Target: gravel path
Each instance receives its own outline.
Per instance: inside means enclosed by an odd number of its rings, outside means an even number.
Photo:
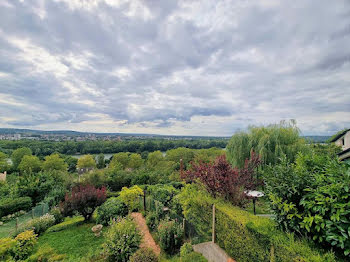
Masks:
[[[131,214],[131,215],[135,221],[139,230],[141,231],[143,236],[141,246],[139,247],[146,247],[150,248],[159,256],[161,251],[159,246],[157,245],[149,231],[148,227],[147,227],[145,218],[143,217],[141,213],[135,213],[137,212]]]

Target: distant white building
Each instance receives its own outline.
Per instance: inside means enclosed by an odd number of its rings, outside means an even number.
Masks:
[[[348,129],[338,135],[334,138],[333,138],[331,142],[334,142],[336,145],[341,146],[343,151],[338,154],[340,160],[350,160],[350,129]]]

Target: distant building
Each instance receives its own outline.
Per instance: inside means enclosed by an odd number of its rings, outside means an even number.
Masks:
[[[331,140],[332,143],[333,141],[336,145],[341,146],[343,151],[338,154],[339,158],[341,161],[346,160],[350,160],[350,129],[348,129],[339,134]]]
[[[7,172],[5,171],[4,173],[0,173],[0,181],[6,181]]]

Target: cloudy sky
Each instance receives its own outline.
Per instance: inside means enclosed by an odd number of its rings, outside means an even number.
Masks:
[[[101,132],[119,132],[206,135],[229,135],[248,126],[275,123],[283,119],[296,119],[303,134],[328,135],[350,125],[350,0],[315,0],[279,1],[203,0],[199,1],[151,0],[0,0],[0,127],[28,128],[49,130],[60,129]]]

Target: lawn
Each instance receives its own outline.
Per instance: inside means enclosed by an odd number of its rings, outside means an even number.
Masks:
[[[65,261],[80,261],[88,258],[102,250],[102,244],[104,240],[103,236],[99,237],[95,237],[91,229],[95,224],[91,223],[84,224],[80,224],[76,225],[74,224],[68,228],[58,232],[47,232],[40,236],[38,241],[37,248],[38,249],[49,247],[53,248],[58,254],[66,254],[66,258]]]
[[[16,219],[12,219],[12,220],[6,223],[5,223],[1,226],[0,227],[0,238],[3,238],[12,236],[15,232],[16,223]],[[25,225],[30,219],[31,221],[31,214],[29,213],[25,214],[25,215],[18,217],[19,225],[19,227]]]

